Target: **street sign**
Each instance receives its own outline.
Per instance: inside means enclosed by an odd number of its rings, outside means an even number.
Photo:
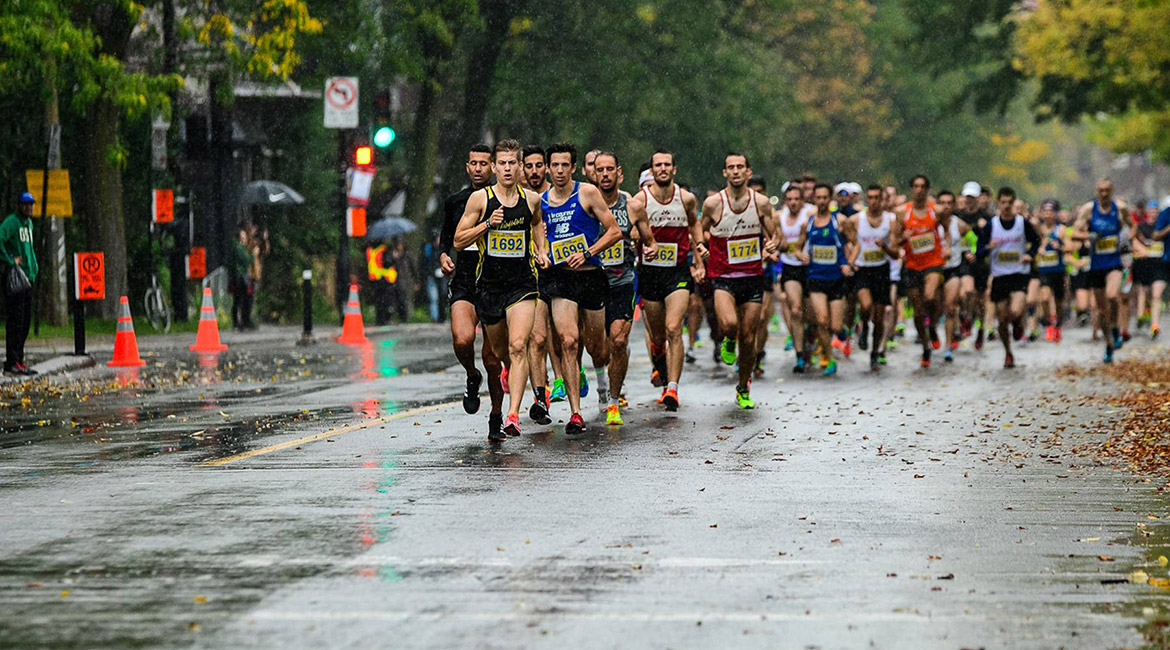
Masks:
[[[349,168],[347,176],[347,196],[349,203],[360,206],[366,206],[369,202],[372,184],[376,171],[371,167],[366,168]]]
[[[49,173],[48,194],[48,202],[45,207],[47,216],[54,217],[69,217],[73,216],[69,175],[68,170],[50,169]],[[44,200],[43,194],[44,170],[38,169],[30,169],[25,171],[28,191],[36,198],[37,205],[33,215],[39,217]]]
[[[174,203],[173,190],[169,189],[154,189],[152,199],[152,221],[155,223],[172,223],[174,220]]]
[[[168,159],[167,152],[167,137],[170,123],[165,121],[160,117],[156,117],[152,124],[151,141],[151,159],[152,169],[160,171],[166,171]]]
[[[367,231],[366,216],[366,209],[362,207],[348,207],[346,217],[346,231],[348,236],[353,237],[364,237]]]
[[[85,300],[100,300],[105,298],[105,285],[104,252],[76,252],[74,256],[75,284],[75,298],[80,301]]]
[[[333,77],[326,80],[324,96],[324,128],[353,129],[358,127],[358,95],[359,89],[357,77]]]
[[[186,277],[189,279],[203,279],[206,275],[206,248],[202,247],[192,247],[189,254],[185,257]]]

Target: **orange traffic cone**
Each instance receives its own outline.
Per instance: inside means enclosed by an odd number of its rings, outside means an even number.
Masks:
[[[145,361],[140,358],[127,296],[120,296],[120,311],[117,321],[113,358],[106,366],[112,367],[136,367],[145,365]]]
[[[197,334],[196,343],[188,347],[191,351],[202,352],[220,352],[226,350],[227,346],[221,343],[219,334],[217,321],[210,287],[204,287],[200,318]]]
[[[341,336],[336,339],[338,343],[349,344],[363,344],[369,342],[364,333],[364,325],[358,295],[358,288],[357,284],[351,284],[347,303],[344,308],[343,328]]]

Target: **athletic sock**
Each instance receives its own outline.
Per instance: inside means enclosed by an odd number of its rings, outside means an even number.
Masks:
[[[611,395],[609,399],[608,404],[610,406],[618,406],[619,404],[619,400],[617,396],[615,395]]]
[[[678,387],[678,383],[676,382],[669,382],[668,386],[668,390],[673,390],[677,392]]]
[[[595,368],[596,386],[598,391],[602,393],[608,392],[608,369],[603,367],[604,368]]]

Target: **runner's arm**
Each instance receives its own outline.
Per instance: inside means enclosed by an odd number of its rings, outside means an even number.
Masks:
[[[651,228],[649,224],[644,202],[638,199],[645,195],[641,192],[627,200],[628,213],[640,240],[643,256],[647,259],[656,259],[658,247]]]
[[[439,253],[448,255],[449,256],[454,249],[454,244],[455,232],[462,215],[462,207],[458,205],[458,193],[448,197],[444,203],[444,219],[441,232],[439,246]]]
[[[977,231],[978,238],[977,242],[976,257],[981,261],[985,261],[989,255],[991,248],[990,233],[993,228],[990,222]]]
[[[688,191],[678,189],[683,192],[682,199],[688,222],[689,229],[693,247],[699,255],[693,255],[692,266],[697,268],[702,267],[708,253],[702,226],[697,216],[697,210],[698,206],[696,197]]]
[[[543,220],[542,205],[539,196],[534,193],[528,193],[529,206],[533,216],[531,223],[531,229],[534,242],[536,246],[536,261],[538,266],[543,269],[547,269],[550,265],[548,257],[548,244],[545,225]]]
[[[1041,245],[1042,241],[1035,227],[1029,222],[1025,220],[1024,228],[1026,241],[1028,245],[1027,252],[1028,262],[1036,258],[1037,253]]]
[[[764,197],[764,201],[757,200],[757,205],[760,206],[760,214],[761,222],[766,238],[764,245],[767,252],[773,255],[774,260],[776,252],[780,250],[782,238],[780,232],[774,208],[770,202],[762,194],[758,197]]]
[[[845,239],[847,264],[851,267],[856,267],[856,261],[860,251],[857,239],[857,228],[856,223],[851,219],[847,219],[843,221],[842,234]]]
[[[586,250],[589,256],[597,255],[604,251],[621,240],[622,236],[620,228],[617,224],[616,220],[600,192],[595,186],[582,184],[581,188],[584,192],[582,196],[586,208],[600,223],[604,231],[591,248]]]
[[[453,242],[456,249],[461,251],[479,240],[489,230],[489,222],[483,218],[486,207],[486,193],[481,190],[473,193],[466,204],[464,211],[457,225]]]
[[[1091,215],[1092,203],[1084,205],[1079,209],[1075,220],[1073,229],[1069,235],[1072,240],[1080,242],[1088,241],[1090,239],[1089,226]]]
[[[1158,240],[1164,240],[1170,233],[1170,208],[1166,208],[1159,213],[1155,223],[1155,231],[1152,236],[1153,239]]]

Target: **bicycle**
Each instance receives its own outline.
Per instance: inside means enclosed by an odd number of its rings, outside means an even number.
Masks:
[[[164,292],[158,280],[157,267],[155,256],[155,250],[156,236],[155,225],[152,221],[150,225],[151,240],[150,247],[151,269],[151,286],[146,290],[144,298],[144,312],[150,325],[157,331],[168,333],[171,327],[172,319],[172,312],[166,301]]]

